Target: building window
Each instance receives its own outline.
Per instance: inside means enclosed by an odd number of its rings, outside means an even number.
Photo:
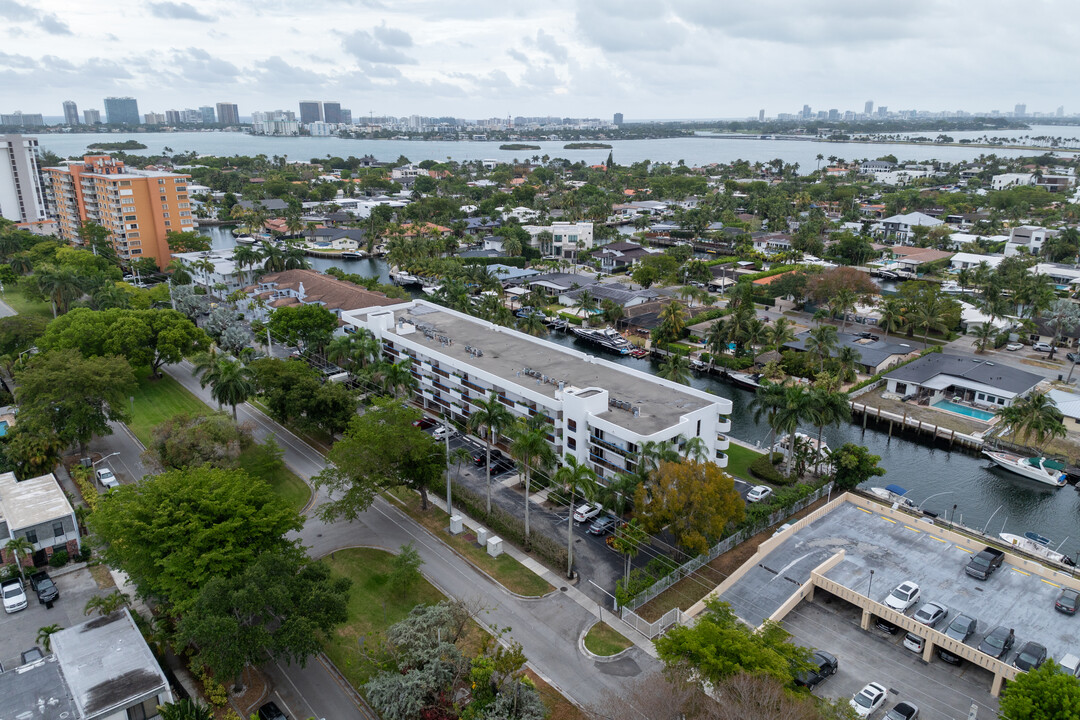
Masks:
[[[62,521],[54,521],[53,528],[54,536],[58,537],[62,536],[66,534],[64,528]]]
[[[137,220],[137,215],[126,215],[128,216],[124,216],[124,220],[128,222],[132,222]]]
[[[130,181],[120,181],[119,186],[124,187],[128,187],[132,184],[131,183]]]
[[[159,178],[158,180],[158,184],[160,185],[164,185],[165,183],[165,179],[163,178]]]
[[[155,696],[127,709],[127,720],[150,720],[160,717],[158,710],[158,697]]]
[[[140,233],[138,232],[129,232],[131,233],[127,233],[127,237],[130,238],[136,238],[140,237]],[[135,243],[133,244],[137,245],[140,243]]]
[[[134,249],[130,251],[130,255],[141,255],[141,249]]]
[[[167,203],[163,202],[162,205],[162,210],[167,210],[169,209],[169,205]]]
[[[124,197],[126,198],[121,198],[121,204],[124,205],[134,205],[134,199],[132,198]]]
[[[576,432],[577,428],[576,421],[572,419],[567,419],[567,428],[572,432]]]
[[[27,530],[25,536],[28,542],[32,544],[37,544],[38,540],[36,530]]]
[[[568,437],[567,440],[567,445],[570,450],[576,449],[576,439],[572,437]]]
[[[165,219],[164,224],[167,227],[171,227],[171,221]]]
[[[700,418],[697,422],[696,429],[696,435],[700,437],[701,433],[701,421]]]

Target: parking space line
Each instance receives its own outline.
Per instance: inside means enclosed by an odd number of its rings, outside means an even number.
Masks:
[[[905,524],[904,527],[909,530],[917,533],[921,533],[921,531],[915,528]]]
[[[880,516],[881,518],[882,519],[893,524],[897,524],[897,521],[892,519],[885,516]]]
[[[1062,587],[1058,584],[1040,577],[1041,581],[1056,588]]]
[[[932,535],[927,536],[934,540],[944,544],[948,544],[948,541],[945,540]]]
[[[864,508],[857,506],[856,505],[856,509],[868,514],[873,514],[872,512]]]
[[[955,548],[965,553],[971,554],[970,553],[971,551],[961,546],[955,545],[954,546]]]
[[[1030,573],[1020,570],[1014,567],[1015,568],[1012,568],[1013,571],[1023,575],[1026,576],[1030,576]]]

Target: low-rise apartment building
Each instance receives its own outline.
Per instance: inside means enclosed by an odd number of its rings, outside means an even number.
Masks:
[[[4,547],[10,539],[25,538],[32,545],[32,553],[24,562],[31,562],[36,567],[45,565],[54,552],[64,550],[71,556],[81,551],[81,543],[77,520],[71,505],[53,473],[19,482],[13,472],[0,473],[0,562],[7,563],[15,560],[10,551]]]
[[[538,338],[420,300],[389,307],[369,308],[342,313],[345,324],[369,330],[381,341],[385,355],[392,361],[410,360],[412,372],[417,381],[416,400],[428,410],[464,423],[478,401],[492,393],[518,417],[542,416],[549,429],[548,440],[560,458],[571,456],[594,469],[602,479],[634,470],[637,454],[646,442],[662,442],[701,437],[713,462],[726,467],[731,401]]]
[[[593,222],[573,222],[557,221],[548,226],[530,225],[523,225],[522,228],[530,234],[530,246],[538,248],[543,255],[560,257],[565,256],[574,256],[577,252],[592,249],[594,242]],[[551,241],[541,240],[540,235],[545,231],[551,234]]]
[[[61,167],[46,168],[61,238],[68,242],[79,243],[79,227],[82,222],[91,221],[105,228],[119,257],[126,261],[147,257],[154,259],[160,268],[164,268],[172,259],[166,236],[170,233],[194,230],[194,218],[188,192],[189,175],[159,171],[128,169],[124,163],[107,155],[94,155]]]

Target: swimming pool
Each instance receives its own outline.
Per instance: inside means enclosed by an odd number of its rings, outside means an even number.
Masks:
[[[948,400],[942,400],[932,404],[934,408],[958,414],[985,422],[989,422],[995,415],[995,413],[990,412],[954,403]]]
[[[0,421],[0,437],[6,436],[8,427],[8,421]]]

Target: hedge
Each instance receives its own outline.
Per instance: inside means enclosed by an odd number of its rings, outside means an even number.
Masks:
[[[788,480],[779,472],[775,466],[775,458],[778,456],[782,458],[782,454],[778,453],[773,453],[771,458],[769,455],[762,455],[756,458],[749,464],[748,468],[751,474],[759,479],[775,484],[781,485],[788,484]]]
[[[583,321],[582,318],[568,313],[562,312],[558,313],[558,317],[567,321],[575,325],[581,325]]]
[[[885,375],[913,362],[930,353],[938,353],[942,352],[942,346],[934,346],[932,347],[923,349],[920,353],[918,357],[910,359],[892,366],[851,387],[848,391],[848,393],[854,392],[882,379]]]
[[[750,357],[734,357],[726,355],[712,355],[711,360],[713,365],[734,370],[744,370],[750,368],[754,363],[754,359]]]
[[[790,265],[783,265],[779,266],[775,266],[770,269],[756,273],[742,275],[737,282],[752,282],[761,279],[785,273],[803,267],[808,267],[810,266]]]
[[[702,322],[705,322],[719,318],[730,313],[729,309],[724,308],[714,308],[698,314],[691,318],[690,323],[695,325]]]

